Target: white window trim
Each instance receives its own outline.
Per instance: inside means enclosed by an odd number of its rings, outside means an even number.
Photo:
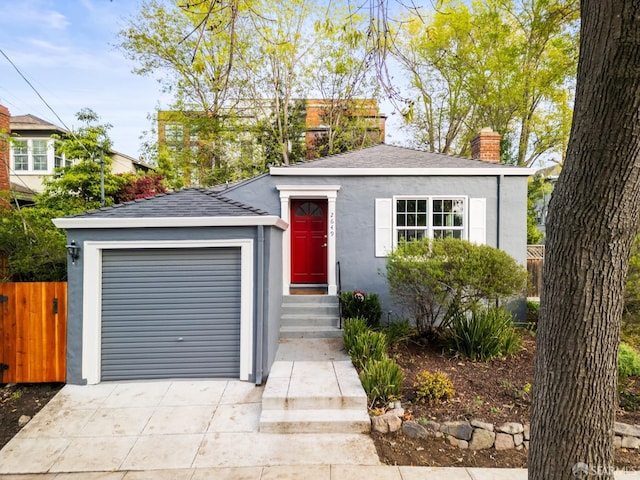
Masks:
[[[27,170],[20,170],[16,169],[14,154],[14,145],[12,141],[10,144],[10,163],[13,174],[20,175],[44,175],[53,173],[55,166],[55,140],[51,138],[35,137],[13,137],[12,140],[20,142],[27,142]],[[39,141],[41,140],[47,142],[47,170],[34,170],[34,158],[33,141]],[[66,165],[66,162],[63,157],[64,164]]]
[[[280,192],[281,210],[281,218],[290,225],[291,214],[290,209],[291,199],[326,199],[328,203],[327,224],[327,249],[327,267],[328,295],[337,295],[336,254],[336,238],[337,234],[336,207],[337,193],[340,189],[341,185],[277,185],[276,189]],[[283,236],[283,292],[289,295],[291,284],[291,229],[287,228]]]
[[[89,385],[101,382],[101,330],[102,268],[102,251],[106,249],[182,248],[235,247],[241,248],[241,288],[240,363],[240,379],[248,382],[253,362],[253,287],[254,280],[253,263],[253,239],[228,239],[220,240],[184,241],[83,241],[82,250],[84,267],[83,272],[82,375]]]
[[[433,212],[432,205],[434,200],[463,200],[464,204],[462,236],[462,240],[467,240],[469,233],[469,197],[466,195],[400,195],[392,197],[392,233],[393,249],[397,248],[398,242],[398,229],[404,228],[397,225],[397,200],[427,200],[428,204],[427,213],[427,224],[426,229],[428,238],[433,239],[434,230],[443,230],[439,228],[434,229],[433,224]],[[454,229],[459,230],[459,228]]]

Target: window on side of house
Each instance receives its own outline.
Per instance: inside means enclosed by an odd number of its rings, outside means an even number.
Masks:
[[[20,138],[12,140],[10,149],[12,169],[16,172],[23,174],[35,174],[40,175],[52,172],[54,166],[71,163],[63,158],[59,159],[55,151],[54,140],[45,138]]]
[[[405,241],[419,240],[425,238],[451,238],[466,239],[465,211],[466,197],[441,197],[421,196],[419,197],[396,197],[394,203],[394,244]]]
[[[48,171],[48,140],[37,140],[33,139],[32,142],[33,164],[33,171]]]
[[[15,171],[28,171],[29,167],[28,142],[25,140],[14,140],[11,148],[13,155],[13,167]]]

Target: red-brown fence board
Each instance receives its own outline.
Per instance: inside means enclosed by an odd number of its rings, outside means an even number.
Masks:
[[[66,378],[66,340],[67,286],[66,282],[22,282],[20,283],[0,283],[0,293],[2,301],[0,305],[0,363],[6,366],[0,375],[0,382],[8,383],[64,382]]]

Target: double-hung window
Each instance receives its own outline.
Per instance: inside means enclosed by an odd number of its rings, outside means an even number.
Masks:
[[[16,171],[29,171],[29,149],[27,140],[15,140],[12,144],[11,148],[13,155],[13,169]]]
[[[427,196],[407,197],[403,196],[394,198],[394,244],[405,241],[419,240],[425,238],[452,238],[467,239],[465,218],[466,208],[466,197],[445,197]]]
[[[64,155],[55,153],[55,143],[54,139],[40,138],[32,138],[28,139],[22,138],[12,139],[10,148],[11,152],[11,164],[12,168],[16,173],[25,174],[36,174],[40,175],[52,172],[54,167],[63,166],[70,164],[65,160]]]
[[[33,139],[32,142],[33,164],[33,171],[45,171],[49,170],[48,165],[48,140],[37,140]]]

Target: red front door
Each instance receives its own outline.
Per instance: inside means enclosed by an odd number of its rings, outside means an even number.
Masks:
[[[292,200],[291,205],[291,282],[301,284],[327,284],[327,200]]]

